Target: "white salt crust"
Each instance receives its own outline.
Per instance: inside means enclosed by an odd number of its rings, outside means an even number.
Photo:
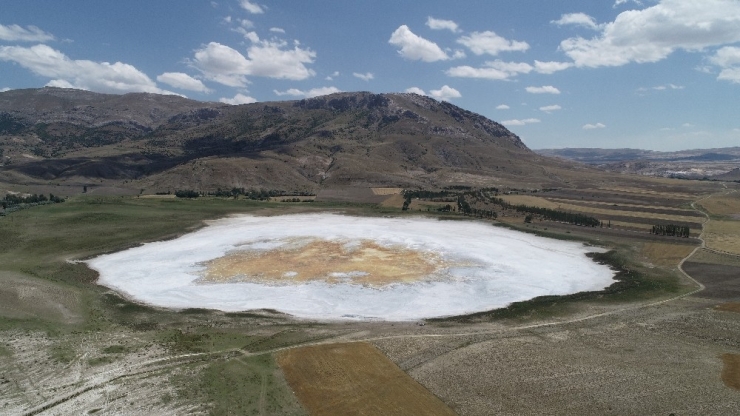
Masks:
[[[153,305],[172,308],[206,308],[232,312],[270,308],[302,318],[325,320],[345,319],[403,321],[464,314],[504,307],[511,303],[545,295],[562,295],[585,291],[600,290],[614,283],[614,272],[608,267],[594,262],[584,254],[600,250],[577,243],[543,238],[472,221],[443,221],[421,218],[377,218],[321,213],[265,217],[244,215],[213,221],[205,228],[169,241],[151,243],[89,260],[88,265],[100,273],[99,284],[112,288],[136,300]],[[202,263],[222,256],[235,250],[259,250],[274,249],[292,241],[297,237],[350,242],[361,239],[372,240],[381,245],[406,247],[410,249],[435,252],[445,260],[466,266],[450,268],[435,280],[412,283],[399,283],[377,288],[345,283],[333,284],[317,282],[274,285],[244,282],[226,283],[199,283],[204,267]]]

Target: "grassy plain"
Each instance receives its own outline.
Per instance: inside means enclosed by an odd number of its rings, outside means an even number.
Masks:
[[[460,414],[484,414],[498,408],[505,414],[544,413],[559,409],[585,409],[579,403],[595,385],[601,410],[639,411],[617,396],[600,394],[610,389],[626,395],[649,391],[658,381],[678,375],[684,390],[698,391],[710,385],[711,394],[693,399],[733,404],[732,398],[714,390],[720,381],[720,353],[740,353],[733,343],[718,345],[706,340],[733,337],[737,314],[711,309],[700,303],[681,312],[666,325],[662,315],[616,315],[567,325],[570,317],[615,312],[636,303],[668,298],[695,289],[674,271],[678,259],[698,243],[693,239],[675,240],[627,230],[583,227],[547,222],[525,225],[520,218],[510,217],[512,227],[557,238],[576,239],[614,248],[615,266],[632,271],[636,285],[618,286],[611,292],[539,299],[481,316],[433,322],[421,327],[412,323],[313,323],[294,320],[273,311],[226,313],[196,309],[180,311],[164,310],[131,302],[95,284],[96,273],[73,260],[122,249],[148,241],[171,238],[202,226],[204,221],[236,213],[270,215],[331,209],[358,215],[415,215],[393,206],[366,205],[343,202],[301,204],[202,198],[195,200],[168,198],[75,197],[64,203],[21,210],[0,219],[0,413],[14,414],[50,411],[61,413],[90,413],[228,414],[236,409],[243,414],[304,414],[306,400],[293,395],[273,357],[300,356],[293,347],[319,342],[328,344],[317,354],[338,372],[325,375],[340,380],[342,365],[331,357],[333,347],[349,340],[374,340],[383,353],[351,353],[350,371],[377,371],[379,383],[432,392]],[[553,346],[546,330],[517,330],[553,320],[566,326],[551,341],[570,340]],[[620,368],[613,376],[633,380],[630,385],[595,384],[593,376],[608,369]],[[335,382],[336,405],[359,398],[351,385]],[[673,409],[657,395],[644,399],[642,409],[664,412]],[[664,199],[654,190],[647,208],[676,207],[675,199]],[[529,396],[516,386],[528,386],[547,392],[542,400],[521,401]],[[627,194],[613,192],[599,200],[605,204],[630,202]],[[567,380],[563,391],[552,392],[544,376]],[[590,372],[568,372],[584,356],[589,357]],[[674,343],[679,346],[685,368],[669,361]],[[644,330],[631,341],[632,330],[647,322],[659,332]],[[404,370],[384,368],[383,352]],[[722,313],[722,321],[711,315],[696,321],[696,313]],[[424,384],[409,388],[404,372]],[[504,355],[487,362],[490,348]],[[387,393],[365,401],[381,405]],[[701,252],[711,266],[717,253]],[[646,366],[656,366],[648,377],[639,373]],[[603,358],[604,345],[619,345]],[[579,194],[573,190],[570,200],[577,206]],[[439,218],[463,219],[453,212]],[[545,373],[528,371],[534,363]],[[536,360],[554,352],[553,360]],[[517,373],[507,372],[506,368],[524,369]],[[695,379],[685,377],[688,373],[701,375]],[[620,322],[627,318],[629,332]],[[670,192],[673,197],[686,192]]]

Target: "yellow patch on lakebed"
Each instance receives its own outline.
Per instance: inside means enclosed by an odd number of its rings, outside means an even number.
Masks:
[[[349,283],[370,286],[381,286],[397,283],[409,283],[434,279],[437,274],[450,266],[437,253],[420,251],[398,246],[383,246],[371,240],[358,240],[347,242],[316,239],[293,239],[282,247],[266,250],[236,251],[204,263],[206,268],[201,281],[211,283],[241,281],[259,283],[283,284],[288,283],[306,283],[316,281],[330,283]]]

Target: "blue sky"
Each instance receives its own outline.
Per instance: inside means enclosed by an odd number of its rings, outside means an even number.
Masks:
[[[180,94],[196,100],[227,102],[231,104],[297,99],[339,91],[416,92],[447,101],[505,124],[531,148],[562,147],[640,148],[658,150],[740,146],[740,0],[584,0],[562,1],[531,0],[445,1],[360,1],[332,0],[300,1],[241,0],[189,1],[174,0],[109,2],[69,0],[5,1],[0,12],[0,90],[49,86],[78,88],[107,93],[147,92]]]

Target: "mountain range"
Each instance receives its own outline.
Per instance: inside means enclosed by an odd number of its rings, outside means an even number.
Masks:
[[[14,90],[0,93],[0,182],[22,184],[51,184],[72,186],[98,184],[157,192],[178,189],[210,190],[219,187],[263,188],[306,191],[325,188],[382,186],[403,187],[441,187],[459,185],[495,186],[510,182],[545,186],[562,182],[562,169],[568,170],[570,163],[541,156],[528,149],[520,138],[498,123],[454,105],[415,94],[340,93],[301,100],[234,105],[190,100],[182,97],[141,93],[114,95],[48,87],[40,89]]]

